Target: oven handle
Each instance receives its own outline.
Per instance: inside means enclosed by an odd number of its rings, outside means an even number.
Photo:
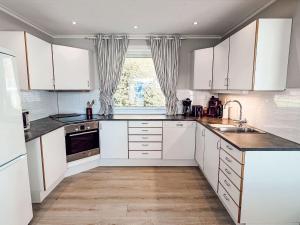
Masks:
[[[99,132],[96,130],[93,131],[83,132],[82,133],[74,134],[69,135],[69,137],[77,136],[87,134]]]

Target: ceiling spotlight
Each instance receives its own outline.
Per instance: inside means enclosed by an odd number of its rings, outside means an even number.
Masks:
[[[72,24],[75,25],[78,23],[76,21],[72,21]]]
[[[197,25],[198,23],[199,22],[195,21],[194,20],[193,25]]]
[[[138,26],[136,25],[132,28],[137,29],[138,29]]]

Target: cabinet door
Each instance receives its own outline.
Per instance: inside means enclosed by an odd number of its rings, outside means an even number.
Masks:
[[[216,46],[214,48],[214,54],[213,73],[213,89],[216,90],[226,90],[227,88],[228,65],[229,49],[229,39],[227,39],[222,42]]]
[[[13,52],[13,53],[16,57],[16,62],[20,87],[20,89],[24,90],[28,90],[29,89],[28,80],[27,65],[26,58],[25,37],[24,38],[25,33],[21,31],[1,31],[0,34],[0,46],[9,50]]]
[[[204,160],[205,142],[205,129],[202,125],[198,124],[197,123],[196,136],[196,149],[195,158],[200,167],[203,172],[204,169]]]
[[[53,79],[53,74],[52,53],[51,44],[36,37],[27,33],[25,34],[26,38],[27,54],[29,79],[30,83],[30,89],[49,90],[54,90]]]
[[[196,89],[200,89],[207,90],[212,88],[212,80],[213,60],[213,48],[208,48],[204,49],[201,49],[194,51],[194,73],[193,88]]]
[[[182,121],[176,122],[164,122],[163,131],[163,159],[195,159],[195,142],[196,122],[186,122]]]
[[[216,135],[210,131],[206,129],[205,132],[205,142],[204,163],[204,173],[207,179],[211,185],[213,189],[217,192],[218,180],[219,160],[219,152],[220,138]]]
[[[99,124],[100,129],[99,134],[100,132],[100,149],[101,153],[100,154],[101,158],[116,159],[127,159],[128,157],[128,130],[127,121],[101,121]]]
[[[41,139],[43,164],[44,170],[44,176],[45,188],[46,190],[54,184],[60,178],[64,175],[67,167],[66,156],[65,139],[64,128],[60,128],[41,137]]]
[[[55,83],[55,90],[90,90],[90,72],[89,55],[89,51],[87,50],[70,47],[57,45],[53,45],[53,60]]]
[[[256,31],[256,21],[255,21],[230,37],[230,49],[229,62],[228,85],[228,90],[252,90],[253,82],[254,65],[255,53]]]

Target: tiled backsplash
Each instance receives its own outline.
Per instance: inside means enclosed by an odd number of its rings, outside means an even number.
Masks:
[[[251,92],[245,95],[227,94],[223,94],[219,95],[223,101],[228,100],[239,100],[242,104],[244,117],[248,120],[248,124],[254,126],[258,128],[282,137],[296,142],[300,144],[300,89],[291,89],[281,92]],[[231,117],[237,119],[237,107],[235,103],[232,103]]]
[[[30,119],[31,121],[39,119],[48,116],[52,114],[61,113],[83,113],[84,115],[87,101],[95,100],[95,104],[93,110],[95,114],[99,112],[100,107],[98,97],[99,99],[99,90],[94,90],[89,92],[60,92],[34,91],[22,91],[21,94],[22,100],[22,104],[23,108],[30,111]],[[182,100],[186,98],[190,98],[192,100],[192,104],[206,106],[211,95],[208,91],[177,90],[177,95],[179,100]],[[182,113],[182,108],[179,107],[178,113]],[[159,113],[163,112],[160,109]]]
[[[53,92],[41,91],[21,91],[21,95],[22,107],[24,109],[29,110],[30,114],[29,115],[29,120],[31,121],[46,117],[52,114],[56,114],[57,112],[57,94]]]

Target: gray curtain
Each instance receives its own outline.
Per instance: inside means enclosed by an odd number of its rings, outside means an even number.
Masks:
[[[122,72],[122,70],[127,50],[129,41],[127,35],[113,35],[97,34],[95,42],[95,46],[97,58],[97,65],[100,87],[99,85],[100,93],[100,114],[108,115],[113,113],[113,96],[116,91]]]
[[[173,36],[167,35],[169,36],[150,36],[150,43],[153,61],[162,92],[164,93],[166,101],[166,107],[168,115],[175,115],[177,112],[177,102],[178,100],[176,94],[176,88],[178,76],[179,51],[181,42],[180,40],[180,36],[176,35],[171,35]]]

